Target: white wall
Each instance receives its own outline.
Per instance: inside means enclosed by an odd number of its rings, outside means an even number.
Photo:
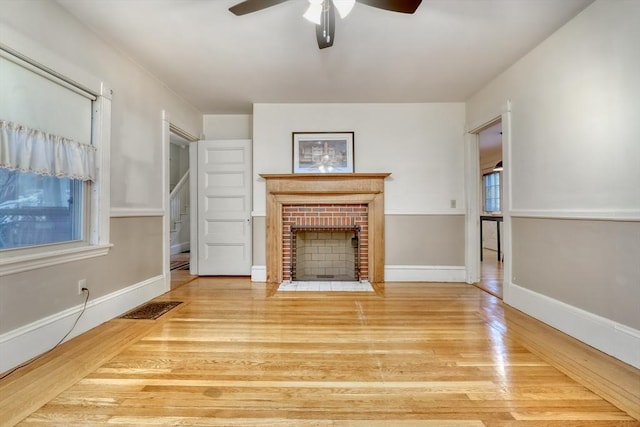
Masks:
[[[238,139],[252,139],[252,115],[236,114],[208,114],[203,116],[203,127],[204,139],[211,140]]]
[[[467,107],[468,123],[472,126],[501,111],[501,107],[508,98],[512,101],[513,120],[512,135],[513,145],[511,154],[513,195],[513,210],[580,210],[601,211],[640,210],[640,146],[638,142],[640,101],[640,3],[636,1],[597,1],[469,100]]]
[[[591,5],[470,99],[467,104],[467,121],[469,130],[499,114],[506,101],[511,100],[511,141],[505,160],[510,183],[512,205],[505,207],[512,220],[511,236],[513,269],[510,276],[505,276],[505,301],[567,333],[626,362],[640,367],[640,320],[638,316],[640,292],[640,146],[638,142],[640,102],[640,2],[598,0]]]
[[[292,173],[292,131],[354,131],[355,172],[392,172],[391,176],[385,181],[385,212],[407,214],[454,213],[462,212],[464,196],[464,103],[432,103],[428,104],[255,104],[253,120],[254,160],[254,212],[264,216],[265,206],[265,185],[259,173]],[[457,208],[450,208],[450,200],[456,200]]]
[[[464,239],[459,239],[464,229],[464,103],[448,103],[408,104],[254,104],[253,127],[253,185],[254,233],[254,280],[264,280],[263,267],[255,263],[265,259],[264,244],[265,184],[259,173],[292,173],[292,132],[354,131],[354,172],[390,172],[391,176],[385,180],[385,224],[394,231],[385,235],[385,278],[389,281],[461,281],[464,277]],[[437,235],[431,234],[428,240],[416,238],[417,233],[424,234],[424,230],[437,230]],[[455,200],[456,208],[451,208],[451,200]]]

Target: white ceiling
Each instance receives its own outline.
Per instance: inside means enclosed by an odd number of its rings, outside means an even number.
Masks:
[[[253,103],[400,102],[463,102],[594,0],[424,0],[414,15],[398,14],[358,4],[344,21],[337,18],[334,46],[323,50],[317,48],[314,25],[301,18],[308,0],[294,0],[245,16],[235,16],[227,9],[241,0],[57,0],[60,4],[103,37],[106,41],[132,58],[203,113],[251,113]]]

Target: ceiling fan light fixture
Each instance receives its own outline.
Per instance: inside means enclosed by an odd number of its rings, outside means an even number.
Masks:
[[[305,19],[315,24],[316,39],[318,44],[318,49],[324,49],[333,46],[334,39],[336,18],[335,19],[336,12],[342,19],[346,18],[354,7],[355,3],[359,2],[368,6],[379,9],[395,12],[413,14],[422,2],[422,0],[308,0],[309,4],[307,9],[303,15]],[[243,0],[228,9],[230,12],[237,16],[255,12],[293,0]]]
[[[356,2],[356,0],[333,0],[334,5],[337,10],[340,17],[342,19],[346,18],[353,8]]]
[[[323,0],[309,0],[309,6],[307,10],[303,15],[304,18],[313,23],[317,25],[321,25],[321,17],[323,9]]]

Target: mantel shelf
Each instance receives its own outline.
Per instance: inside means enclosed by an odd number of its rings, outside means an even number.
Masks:
[[[281,179],[304,180],[312,179],[313,180],[333,180],[340,179],[338,180],[353,179],[383,179],[387,177],[392,173],[350,173],[328,174],[324,174],[320,173],[316,174],[258,174],[263,178],[267,180],[272,179]]]

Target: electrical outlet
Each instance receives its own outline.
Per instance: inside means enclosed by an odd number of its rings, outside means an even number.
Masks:
[[[450,202],[450,208],[456,208],[457,204],[457,200],[455,199],[451,199]]]
[[[83,289],[87,289],[87,279],[80,279],[77,284],[78,285],[77,290],[77,294],[79,295],[83,294]]]

